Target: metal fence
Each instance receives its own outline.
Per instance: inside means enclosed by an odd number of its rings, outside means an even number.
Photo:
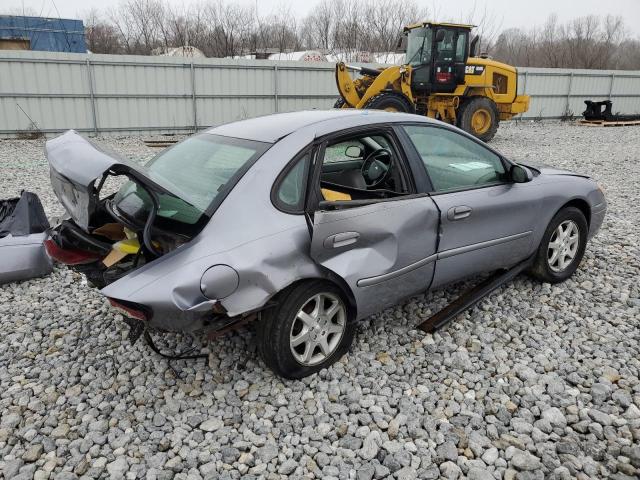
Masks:
[[[13,136],[36,129],[50,135],[71,128],[91,134],[163,133],[188,132],[238,119],[276,112],[331,107],[336,99],[334,64],[216,59],[189,59],[185,58],[0,51],[0,136]],[[640,112],[640,72],[542,69],[522,68],[519,72],[519,92],[532,95],[531,108],[522,118],[558,118],[567,113],[579,114],[584,108],[583,99],[613,99],[615,111],[630,113]]]

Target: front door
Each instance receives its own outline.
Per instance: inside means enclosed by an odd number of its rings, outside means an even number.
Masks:
[[[529,256],[535,247],[532,243],[534,219],[541,205],[536,185],[532,183],[514,183],[510,181],[506,170],[508,166],[497,154],[475,140],[450,129],[423,125],[413,125],[403,127],[423,161],[432,183],[431,196],[439,208],[441,221],[437,263],[432,287],[456,281],[468,276],[511,266]]]
[[[343,279],[353,293],[358,307],[358,318],[365,317],[429,287],[433,276],[436,253],[439,216],[437,206],[427,194],[416,194],[412,175],[396,137],[391,130],[366,130],[327,141],[318,151],[312,188],[318,201],[309,205],[312,222],[311,258]]]
[[[454,91],[458,84],[464,83],[465,65],[467,57],[467,50],[466,48],[468,33],[455,29],[441,29],[444,33],[444,38],[440,41],[435,43],[433,58],[433,79],[432,77],[433,92],[449,93]]]

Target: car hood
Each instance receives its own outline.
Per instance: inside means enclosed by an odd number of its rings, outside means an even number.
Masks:
[[[84,230],[88,232],[90,217],[97,205],[99,191],[96,182],[109,174],[116,175],[126,175],[132,180],[157,192],[170,194],[178,197],[179,195],[158,184],[148,177],[140,166],[121,157],[114,152],[109,152],[90,141],[73,130],[69,130],[63,134],[46,142],[45,151],[50,169],[50,176],[52,187],[58,199],[76,224]]]

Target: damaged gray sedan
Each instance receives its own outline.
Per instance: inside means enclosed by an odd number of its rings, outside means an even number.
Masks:
[[[135,165],[101,149],[72,130],[46,143],[52,186],[70,216],[56,227],[46,245],[49,255],[79,271],[121,311],[137,336],[143,331],[218,332],[256,319],[258,348],[265,363],[281,376],[300,379],[330,365],[349,349],[357,321],[426,289],[439,287],[473,275],[510,268],[526,260],[529,273],[545,282],[561,282],[573,274],[581,261],[587,242],[602,224],[607,204],[600,188],[588,177],[557,169],[516,164],[461,130],[420,116],[372,111],[331,110],[278,114],[223,125],[191,137],[154,157],[146,166]],[[103,193],[105,181],[110,176],[124,176],[128,181],[114,194]]]

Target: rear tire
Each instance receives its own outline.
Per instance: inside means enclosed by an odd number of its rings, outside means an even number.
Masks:
[[[335,101],[333,108],[338,109],[342,109],[345,104],[346,103],[344,99],[341,97]]]
[[[484,97],[472,97],[467,100],[459,107],[457,115],[457,126],[463,130],[486,142],[490,141],[495,135],[497,131],[499,123],[499,114],[496,104],[491,99]]]
[[[282,292],[277,299],[278,306],[264,311],[256,326],[258,351],[267,366],[280,376],[289,379],[299,379],[313,374],[333,364],[347,352],[353,340],[355,329],[355,324],[352,311],[342,292],[337,286],[325,281],[309,281],[297,285]]]
[[[402,94],[393,92],[385,92],[374,96],[368,100],[364,106],[365,109],[373,109],[390,111],[394,112],[413,113],[415,112],[415,108],[408,98]]]
[[[562,282],[572,276],[577,269],[583,257],[587,243],[588,225],[584,215],[577,207],[565,207],[558,212],[550,222],[542,239],[529,274],[540,281],[554,284]]]

